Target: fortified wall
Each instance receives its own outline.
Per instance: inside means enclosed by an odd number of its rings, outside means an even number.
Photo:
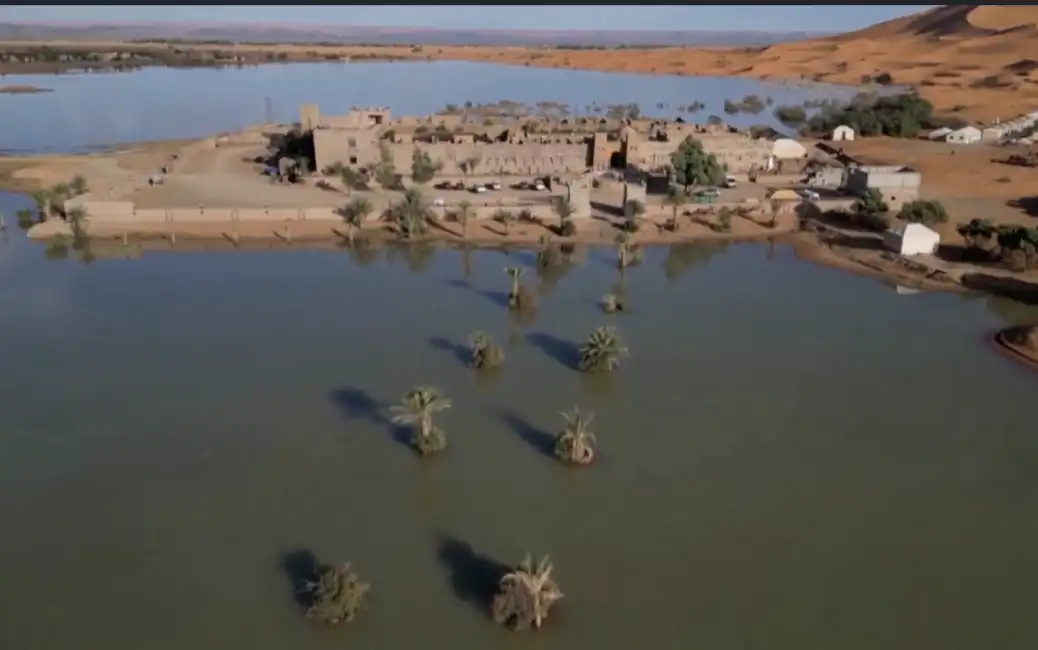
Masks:
[[[474,134],[443,131],[443,141],[415,142],[416,133],[398,133],[395,128],[403,128],[404,121],[391,121],[388,109],[354,109],[345,116],[321,117],[313,104],[301,107],[300,124],[312,126],[316,168],[321,169],[336,163],[352,166],[369,167],[379,162],[383,147],[389,151],[398,170],[405,170],[410,166],[415,148],[421,149],[442,166],[442,174],[454,176],[469,173],[512,175],[570,174],[633,166],[647,170],[663,167],[687,135],[698,138],[706,151],[715,155],[729,172],[746,173],[754,169],[771,169],[774,165],[774,142],[734,131],[723,125],[654,124],[647,133],[626,125],[615,132],[595,131],[545,134],[524,132],[521,138],[504,127],[499,128],[501,142],[477,141]]]

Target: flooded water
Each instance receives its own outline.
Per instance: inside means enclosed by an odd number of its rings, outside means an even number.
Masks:
[[[774,106],[800,103],[807,99],[850,98],[857,88],[819,84],[801,86],[745,79],[623,74],[454,62],[349,63],[281,64],[238,69],[230,68],[181,69],[151,68],[133,72],[56,75],[22,75],[12,79],[21,84],[54,89],[52,93],[9,95],[0,100],[0,121],[22,125],[31,115],[31,127],[5,130],[0,136],[0,152],[83,151],[118,143],[152,139],[202,137],[271,120],[296,122],[299,104],[317,102],[323,114],[343,114],[353,106],[387,106],[397,115],[427,115],[444,109],[447,104],[488,103],[510,100],[526,103],[555,102],[569,106],[574,115],[587,114],[591,105],[639,103],[644,114],[705,121],[710,114],[720,115],[736,126],[764,125],[779,126],[772,113]],[[738,101],[752,93],[775,102],[759,114],[724,115],[724,99]],[[682,113],[677,108],[699,101],[706,107],[694,114]]]
[[[899,295],[891,286],[798,262],[788,248],[748,245],[652,249],[626,279],[631,312],[607,317],[594,303],[617,279],[611,251],[593,249],[553,286],[527,267],[526,282],[543,294],[535,320],[517,324],[499,303],[508,265],[530,265],[529,253],[413,251],[150,254],[134,261],[51,259],[14,229],[0,248],[0,496],[0,647],[40,650],[234,648],[510,648],[533,642],[540,648],[807,648],[936,650],[1034,647],[1038,640],[1033,604],[1038,592],[1038,443],[1032,414],[1038,379],[982,345],[982,334],[1010,319],[1038,320],[1033,310],[987,299],[942,295]],[[480,557],[516,562],[524,552],[551,553],[565,597],[535,640],[494,627],[481,600]],[[373,587],[370,609],[345,631],[311,626],[297,610],[282,559],[297,550],[331,561],[350,560]],[[455,402],[439,421],[450,438],[445,455],[421,461],[395,440],[385,421],[385,405],[416,384],[437,385]],[[536,438],[559,427],[558,412],[575,404],[596,412],[599,464],[575,472],[543,454]],[[558,350],[606,322],[616,323],[633,353],[613,377],[592,381],[570,369]],[[497,380],[480,379],[458,361],[456,349],[474,329],[485,329],[506,346],[508,361]],[[27,201],[4,194],[0,211],[12,214]]]

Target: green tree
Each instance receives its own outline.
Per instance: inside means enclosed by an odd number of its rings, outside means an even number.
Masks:
[[[399,404],[391,407],[392,423],[413,426],[412,445],[423,455],[442,451],[446,446],[445,432],[433,423],[434,413],[451,408],[452,403],[436,389],[431,387],[417,387],[404,395]]]
[[[462,172],[466,177],[473,173],[477,167],[481,164],[482,160],[480,156],[474,155],[459,162],[458,165]]]
[[[394,190],[399,188],[399,179],[395,165],[391,149],[383,142],[380,146],[380,159],[375,165],[373,170],[375,181],[382,187],[387,190]]]
[[[948,222],[948,215],[943,205],[939,201],[933,200],[917,200],[904,204],[898,212],[898,218],[907,222],[914,222],[929,225],[934,225]]]
[[[428,153],[415,147],[412,157],[411,173],[411,177],[413,181],[420,184],[424,184],[432,180],[442,169],[442,163],[437,161],[433,161]]]
[[[701,142],[691,136],[687,136],[671,156],[671,165],[674,171],[676,182],[688,192],[697,185],[704,184],[715,185],[720,183],[724,177],[724,170],[722,166],[714,155],[706,152]]]
[[[884,200],[882,193],[878,190],[874,188],[869,188],[863,193],[862,193],[852,206],[852,209],[855,213],[867,215],[877,215],[885,213],[889,211],[889,206]]]
[[[353,190],[369,190],[367,179],[364,174],[352,168],[343,166],[337,172],[344,187],[348,195]]]
[[[389,208],[387,215],[398,227],[401,234],[407,239],[411,239],[426,232],[428,223],[433,215],[432,210],[421,191],[416,188],[408,188],[404,193],[402,200]]]
[[[69,186],[73,196],[78,196],[88,192],[88,185],[86,179],[81,175],[75,175],[69,185]]]

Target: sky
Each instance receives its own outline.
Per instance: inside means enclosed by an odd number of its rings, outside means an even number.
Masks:
[[[27,6],[0,6],[0,22],[63,22],[86,23],[115,22],[166,22],[279,23],[283,24],[453,28],[640,30],[685,30],[708,31],[734,30],[771,31],[847,31],[924,10],[931,6],[897,5],[838,6],[686,6],[636,6],[596,5],[538,7],[524,6],[360,6],[356,5],[242,6],[55,6],[37,5]]]

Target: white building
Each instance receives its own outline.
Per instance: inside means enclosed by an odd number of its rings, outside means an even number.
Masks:
[[[789,138],[777,138],[773,144],[773,157],[778,160],[799,160],[807,157],[807,151],[804,145],[793,139]]]
[[[967,126],[948,133],[945,138],[947,142],[955,144],[975,144],[980,142],[982,138],[982,131],[974,126]]]
[[[851,141],[855,140],[855,132],[849,125],[840,125],[833,130],[832,137],[832,141]]]
[[[942,127],[935,130],[928,134],[927,139],[937,141],[945,140],[947,135],[953,132],[953,129],[946,127]]]
[[[907,256],[923,254],[932,254],[936,252],[940,243],[940,234],[921,223],[910,223],[896,230],[889,230],[884,233],[883,238],[884,245],[890,250],[900,255]]]

